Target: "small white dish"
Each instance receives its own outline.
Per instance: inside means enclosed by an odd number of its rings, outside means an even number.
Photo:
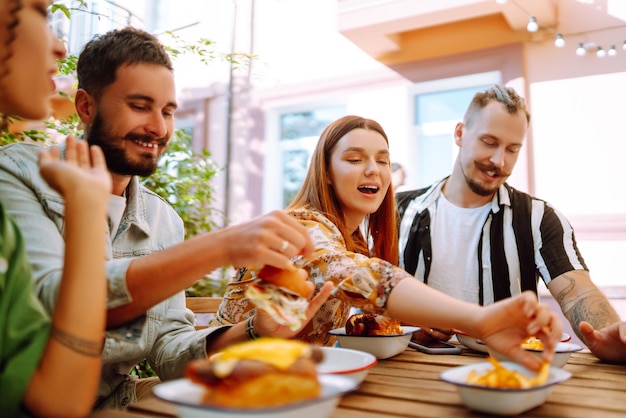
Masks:
[[[320,397],[310,400],[296,403],[282,407],[255,409],[237,409],[212,406],[202,403],[203,394],[206,389],[201,385],[192,382],[188,379],[179,379],[165,382],[155,386],[152,391],[156,397],[164,401],[174,404],[179,418],[290,418],[294,417],[303,418],[327,418],[332,414],[342,395],[355,389],[358,385],[354,380],[344,376],[327,374],[317,376],[323,389]]]
[[[463,333],[456,333],[457,340],[468,348],[476,351],[484,353],[488,353],[487,346],[475,338]]]
[[[464,404],[469,408],[476,411],[499,415],[517,415],[543,404],[547,399],[553,386],[570,378],[571,373],[563,369],[551,367],[549,377],[545,384],[525,389],[514,389],[494,388],[472,385],[467,383],[467,377],[471,370],[475,370],[479,375],[494,367],[490,362],[482,362],[453,368],[445,371],[440,374],[441,379],[456,386]],[[509,362],[501,362],[503,366],[510,370],[515,370],[525,374],[529,377],[535,375],[519,364]]]
[[[340,346],[344,348],[348,348],[367,352],[373,355],[378,359],[384,359],[392,357],[401,353],[407,348],[413,333],[420,329],[418,327],[406,326],[402,326],[403,333],[399,335],[347,335],[344,327],[331,330],[329,334],[337,336],[338,341]]]
[[[324,355],[323,361],[317,365],[317,370],[318,374],[332,374],[341,375],[350,378],[359,384],[365,379],[370,369],[376,365],[378,361],[374,355],[363,351],[337,347],[320,347]]]
[[[470,336],[464,333],[458,332],[457,331],[456,336],[457,340],[468,348],[480,352],[485,353],[489,353],[487,346],[480,340]],[[571,340],[571,336],[566,333],[562,333],[561,342],[567,342]]]
[[[581,346],[573,343],[565,342],[559,342],[556,347],[554,357],[551,365],[554,367],[563,367],[567,362],[572,353],[582,350],[584,348]],[[488,348],[488,353],[497,360],[502,361],[510,361],[511,359],[506,356],[501,354],[490,348]],[[532,349],[526,348],[526,351],[529,351],[541,359],[543,350]]]

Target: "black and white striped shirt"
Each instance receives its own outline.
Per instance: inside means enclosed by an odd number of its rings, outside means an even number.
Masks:
[[[574,232],[567,219],[548,203],[504,184],[499,189],[491,203],[491,208],[483,227],[479,243],[476,275],[479,282],[479,304],[485,304],[485,284],[491,283],[495,301],[510,297],[518,285],[511,280],[520,279],[521,290],[532,290],[537,293],[537,283],[539,276],[548,284],[553,278],[572,270],[588,270],[576,244]],[[400,266],[427,284],[432,260],[431,222],[445,179],[427,188],[397,193],[400,222]],[[423,278],[416,274],[418,263],[422,266]],[[488,273],[492,277],[483,277]]]

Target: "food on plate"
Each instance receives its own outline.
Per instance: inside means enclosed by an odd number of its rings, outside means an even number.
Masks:
[[[492,357],[488,357],[488,360],[494,367],[485,371],[484,373],[479,374],[474,370],[470,370],[465,383],[473,385],[505,389],[524,389],[537,386],[544,384],[548,380],[550,365],[548,362],[544,361],[538,374],[533,377],[529,377],[518,371],[508,369]]]
[[[400,321],[380,315],[367,313],[361,313],[359,314],[355,314],[349,317],[345,327],[346,333],[348,335],[403,335],[403,330]]]
[[[535,337],[531,337],[526,340],[526,341],[522,343],[522,347],[526,349],[537,350],[543,350],[544,346],[543,342],[539,339]]]
[[[298,270],[279,269],[266,264],[257,274],[257,279],[246,289],[246,295],[257,308],[265,311],[279,324],[288,326],[293,330],[299,329],[306,318],[306,310],[308,306],[308,301],[307,297],[309,292],[306,281],[300,274]]]
[[[186,377],[192,381],[203,385],[206,389],[203,400],[206,404],[223,407],[244,408],[256,408],[284,406],[297,402],[313,399],[320,396],[321,386],[318,380],[316,365],[322,361],[323,355],[321,348],[301,341],[276,338],[261,338],[256,340],[235,344],[205,359],[195,360],[189,363],[186,370]]]

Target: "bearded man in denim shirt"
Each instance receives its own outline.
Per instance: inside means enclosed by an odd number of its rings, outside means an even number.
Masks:
[[[290,259],[299,254],[310,256],[313,247],[306,230],[292,217],[278,210],[251,221],[184,241],[183,221],[164,200],[141,185],[137,176],[149,176],[154,172],[173,132],[176,103],[173,71],[169,56],[156,38],[141,30],[127,28],[109,32],[90,41],[82,51],[77,64],[78,88],[75,100],[76,109],[85,127],[84,140],[102,147],[113,182],[113,191],[110,197],[108,224],[103,226],[108,232],[106,269],[108,281],[107,329],[103,357],[102,379],[95,408],[123,408],[150,392],[152,386],[162,380],[181,378],[188,362],[232,343],[248,339],[250,335],[290,337],[299,332],[277,324],[262,312],[247,321],[228,327],[218,327],[195,331],[193,313],[186,309],[184,290],[211,271],[225,265],[239,267],[257,264],[269,264],[279,268],[295,269]],[[22,229],[39,297],[50,313],[54,308],[63,265],[64,233],[64,200],[40,178],[37,160],[41,146],[33,143],[17,143],[0,148],[0,199]],[[130,369],[146,358],[159,378],[138,379],[129,375]],[[333,287],[328,285],[309,304],[308,318],[320,307]]]

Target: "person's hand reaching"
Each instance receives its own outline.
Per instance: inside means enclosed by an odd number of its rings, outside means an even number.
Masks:
[[[315,314],[326,301],[334,289],[334,284],[331,282],[327,282],[323,285],[318,293],[313,298],[314,290],[314,285],[310,282],[306,282],[310,289],[309,304],[306,313],[306,320],[302,322],[301,328],[292,331],[288,326],[278,324],[265,312],[261,310],[257,310],[254,326],[255,332],[261,336],[270,336],[275,337],[290,338],[294,336],[308,324]],[[299,270],[300,274],[306,275],[306,270]]]
[[[543,361],[531,353],[522,348],[521,344],[529,338],[533,336],[542,340],[544,344],[543,360],[551,362],[554,356],[554,350],[562,335],[562,325],[558,316],[547,305],[538,303],[536,295],[532,292],[528,291],[517,296],[509,298],[488,306],[481,312],[481,318],[477,321],[482,332],[477,336],[487,345],[517,362],[532,370],[538,371]]]

